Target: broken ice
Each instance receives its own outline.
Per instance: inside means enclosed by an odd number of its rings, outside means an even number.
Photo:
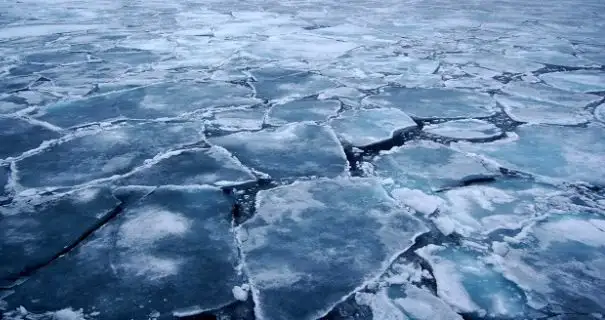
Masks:
[[[428,125],[423,128],[424,131],[433,135],[457,140],[478,141],[483,141],[497,138],[503,135],[503,132],[493,124],[482,120],[470,119],[464,119],[462,120],[457,120],[440,123],[438,124]]]
[[[330,100],[315,100],[309,99],[307,100],[298,100],[282,104],[274,105],[268,113],[268,123],[272,125],[281,125],[294,122],[314,121],[319,122],[325,121],[330,117],[335,116],[340,108],[340,104],[338,101]]]
[[[59,133],[56,132],[40,125],[34,124],[21,118],[0,117],[0,138],[2,142],[0,144],[0,159],[18,156],[24,152],[38,147],[43,143],[41,142],[52,140],[59,137]]]

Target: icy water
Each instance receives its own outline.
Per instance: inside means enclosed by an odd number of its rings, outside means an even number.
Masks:
[[[0,320],[156,319],[307,320],[604,319],[605,311],[605,2],[598,0],[532,2],[516,0],[456,1],[371,1],[287,0],[283,1],[23,0],[0,2]]]

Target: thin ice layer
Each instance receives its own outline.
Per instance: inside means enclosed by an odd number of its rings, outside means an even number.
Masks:
[[[39,147],[42,142],[58,138],[60,135],[56,132],[42,126],[40,126],[19,118],[4,117],[0,117],[0,159],[17,156],[28,150]]]
[[[503,94],[497,94],[496,99],[499,104],[503,106],[507,114],[516,121],[539,124],[570,125],[585,123],[592,119],[592,115],[585,108],[601,99],[597,96],[570,92],[558,89],[542,84],[532,84],[524,82],[513,82],[502,88]]]
[[[589,70],[579,70],[575,71],[559,72],[548,73],[538,76],[548,84],[554,87],[573,92],[600,92],[605,91],[605,74],[603,71]]]
[[[451,247],[437,246],[431,244],[415,251],[431,265],[437,284],[437,293],[439,297],[449,304],[458,312],[485,314],[492,316],[517,317],[526,314],[526,302],[522,290],[495,270],[483,260],[484,253],[471,248],[461,247]]]
[[[340,102],[333,100],[299,100],[277,105],[272,107],[268,114],[268,123],[272,125],[281,125],[294,122],[314,121],[319,122],[325,121],[330,117],[335,116],[340,108]]]
[[[253,91],[243,86],[218,82],[201,83],[195,82],[168,82],[114,92],[85,99],[62,102],[46,107],[38,118],[61,127],[70,127],[89,123],[106,121],[119,118],[150,119],[165,117],[173,117],[192,111],[214,107],[250,105],[260,102],[258,99],[252,98]]]
[[[33,203],[25,201],[16,201],[5,207],[0,207],[0,254],[3,258],[3,262],[0,266],[0,279],[5,281],[16,280],[24,272],[23,276],[48,262],[65,248],[75,244],[81,237],[98,224],[118,206],[119,201],[111,195],[109,188],[90,188],[75,191],[65,195],[48,199],[34,199]]]
[[[518,284],[524,291],[533,307],[539,309],[546,307],[556,313],[576,314],[605,313],[605,307],[602,302],[605,301],[605,277],[602,272],[605,267],[605,221],[601,215],[571,212],[567,214],[554,215],[526,229],[508,243],[498,243],[497,255],[492,256],[490,262],[495,264],[505,277]]]
[[[493,114],[495,106],[493,99],[487,94],[460,90],[432,88],[433,89],[421,88],[398,88],[394,87],[384,89],[381,93],[365,98],[362,102],[367,105],[371,105],[387,107],[394,107],[400,109],[413,117],[422,118],[458,118],[487,116]]]
[[[214,185],[231,185],[254,181],[255,178],[251,171],[243,165],[227,151],[223,147],[213,146],[209,148],[182,150],[173,152],[160,160],[156,163],[148,167],[138,170],[121,181],[122,184],[153,186],[170,185],[201,185],[205,184]]]
[[[293,123],[276,129],[256,132],[242,132],[209,139],[212,143],[222,146],[236,156],[244,165],[268,174],[275,179],[279,179],[310,176],[333,177],[343,174],[346,170],[347,166],[346,156],[334,132],[327,126],[308,123]]]
[[[256,97],[272,102],[283,103],[314,95],[318,94],[327,89],[338,87],[337,84],[326,77],[312,73],[306,72],[298,72],[300,73],[289,74],[278,78],[259,81],[252,84],[255,87]]]
[[[159,188],[139,202],[131,205],[115,219],[96,232],[84,243],[66,256],[41,270],[16,289],[16,293],[6,299],[11,309],[22,305],[29,310],[54,310],[68,307],[83,309],[84,313],[98,312],[101,319],[147,319],[152,314],[170,315],[175,310],[194,307],[202,310],[218,307],[233,301],[232,287],[243,282],[235,269],[237,262],[237,253],[231,228],[231,219],[229,213],[232,204],[219,189],[204,187],[191,188]]]
[[[106,129],[52,146],[42,152],[20,160],[17,164],[19,172],[19,182],[25,187],[65,186],[81,184],[92,180],[124,174],[141,165],[148,159],[181,145],[194,143],[203,139],[202,124],[197,122],[163,123],[158,122],[136,125],[129,125]]]
[[[259,192],[256,205],[256,215],[241,226],[238,231],[247,272],[254,290],[257,314],[266,319],[314,319],[321,316],[342,299],[365,282],[380,275],[387,267],[395,255],[411,246],[415,237],[428,229],[389,197],[378,181],[371,179],[343,178],[332,180],[325,179],[303,182]]]
[[[460,120],[457,120],[440,123],[438,124],[428,125],[423,128],[425,132],[442,137],[460,140],[478,141],[497,138],[503,135],[503,132],[496,126],[486,121],[474,119],[464,119]]]
[[[473,144],[461,143],[456,146],[462,150],[481,154],[496,160],[501,166],[543,176],[574,181],[579,180],[591,183],[601,184],[605,183],[605,171],[601,169],[605,160],[605,129],[597,126],[581,127],[565,127],[530,125],[517,127],[518,138],[485,144]]]
[[[399,132],[403,132],[417,127],[415,121],[406,114],[398,109],[392,108],[373,108],[371,109],[349,110],[341,113],[338,117],[331,120],[330,124],[341,139],[347,143],[359,147],[363,147],[382,142],[393,138]]]

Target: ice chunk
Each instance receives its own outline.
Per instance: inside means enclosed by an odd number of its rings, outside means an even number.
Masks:
[[[21,275],[26,276],[30,272],[52,260],[65,249],[75,244],[85,235],[92,230],[118,206],[119,202],[107,188],[93,188],[74,191],[66,195],[45,200],[36,200],[33,204],[23,201],[16,201],[5,207],[0,207],[0,254],[4,260],[0,267],[0,280],[15,280]]]
[[[526,311],[526,302],[524,298],[523,291],[512,282],[504,278],[499,272],[495,271],[482,259],[484,254],[475,250],[464,247],[448,247],[436,246],[431,244],[415,251],[422,257],[431,264],[437,284],[437,292],[440,298],[449,304],[458,312],[474,312],[491,316],[506,316],[511,317],[524,315]]]
[[[380,177],[393,179],[393,184],[388,189],[403,187],[411,189],[417,189],[429,194],[436,190],[456,186],[470,179],[494,177],[494,173],[488,170],[480,160],[433,142],[419,141],[406,144],[400,147],[381,153],[375,161],[376,172]]]
[[[94,122],[99,122],[116,119],[121,117],[139,119],[151,119],[163,117],[174,117],[189,112],[212,107],[250,105],[261,101],[252,97],[252,91],[245,87],[231,84],[219,83],[169,82],[149,86],[119,91],[80,100],[62,102],[46,107],[39,119],[49,122],[62,127],[69,127]]]
[[[235,155],[244,165],[268,174],[275,179],[279,179],[310,176],[334,177],[345,173],[347,168],[346,156],[334,132],[329,127],[310,123],[293,123],[276,129],[256,132],[242,132],[220,137],[208,138],[212,143],[222,146]]]
[[[604,123],[605,123],[605,104],[602,104],[596,108],[595,111],[595,115],[596,119]]]
[[[233,185],[256,180],[254,175],[226,150],[223,147],[213,146],[205,149],[194,149],[175,151],[170,153],[163,157],[156,163],[150,166],[136,171],[122,180],[120,183],[134,185],[158,186],[165,185],[202,185],[206,184],[223,185]]]
[[[340,104],[338,101],[330,100],[299,100],[273,106],[268,115],[268,123],[272,125],[281,125],[293,122],[314,121],[320,122],[325,121],[331,116],[335,116],[340,108]]]
[[[105,129],[93,134],[82,136],[50,147],[45,151],[20,160],[17,164],[20,173],[19,182],[25,187],[61,186],[76,185],[96,179],[105,178],[126,173],[143,164],[145,160],[150,159],[159,154],[181,145],[194,143],[203,139],[202,124],[197,122],[163,123],[157,122],[138,125],[130,125]]]
[[[434,135],[455,139],[474,141],[478,141],[497,138],[503,135],[503,132],[496,126],[486,121],[473,119],[464,119],[460,120],[456,120],[432,125],[428,125],[423,128],[424,131]]]
[[[69,306],[82,309],[87,313],[96,310],[101,318],[114,319],[147,319],[147,315],[158,312],[168,317],[174,310],[195,307],[201,310],[217,308],[233,301],[232,287],[243,282],[235,269],[238,255],[232,232],[229,211],[232,203],[221,190],[207,187],[187,188],[164,188],[157,189],[139,202],[130,206],[113,220],[93,234],[91,238],[69,254],[43,269],[23,283],[15,293],[6,299],[10,307],[22,305],[29,309],[62,308]]]
[[[336,83],[323,76],[307,72],[301,72],[274,79],[261,81],[253,83],[258,98],[264,99],[272,102],[283,103],[294,100],[318,94],[325,90],[338,87]]]
[[[39,147],[42,142],[54,139],[60,136],[57,132],[50,130],[46,127],[40,126],[19,118],[4,117],[0,117],[0,140],[2,141],[0,144],[0,159],[4,158],[17,156],[28,150]]]
[[[581,70],[575,71],[548,73],[538,76],[544,81],[551,86],[570,91],[577,92],[600,92],[605,91],[605,73],[601,71]]]
[[[528,51],[520,51],[515,54],[524,59],[541,63],[546,64],[559,66],[574,67],[583,67],[596,66],[596,64],[588,60],[583,59],[573,55],[570,53],[547,49],[542,50]]]
[[[460,143],[456,146],[462,150],[478,153],[494,159],[502,166],[538,175],[554,178],[570,180],[580,180],[591,183],[596,183],[602,185],[605,181],[605,173],[602,169],[602,165],[605,161],[605,129],[595,126],[583,127],[563,127],[532,125],[525,125],[517,128],[518,139],[513,139],[484,144],[476,144]]]
[[[507,95],[497,94],[496,99],[499,104],[503,106],[507,114],[516,121],[541,124],[570,125],[585,123],[592,119],[592,115],[584,109],[587,106],[598,102],[600,97],[586,94],[574,93],[557,89],[541,84],[530,84],[523,82],[513,82],[504,87],[502,90]]]
[[[455,312],[443,301],[426,290],[418,288],[412,285],[406,285],[403,290],[404,298],[397,298],[393,299],[394,304],[403,309],[413,320],[431,320],[435,319],[444,320],[462,320],[463,318]]]
[[[554,215],[536,224],[519,234],[502,255],[493,255],[491,260],[503,273],[506,277],[523,288],[530,302],[536,308],[546,307],[556,313],[571,313],[575,314],[594,313],[605,313],[605,308],[602,303],[605,298],[605,276],[600,272],[605,266],[605,221],[601,215],[582,213],[570,213],[568,214]]]
[[[27,37],[37,37],[60,33],[66,33],[80,31],[92,30],[102,28],[101,24],[94,25],[94,24],[46,24],[39,24],[37,25],[21,25],[3,28],[1,33],[0,39],[6,40],[4,39]]]
[[[208,127],[225,131],[256,130],[260,130],[263,126],[266,110],[265,108],[260,107],[244,108],[237,108],[218,111],[214,113],[214,118],[208,122]]]
[[[361,102],[367,105],[373,105],[387,107],[395,107],[400,109],[414,117],[421,118],[458,118],[487,116],[494,113],[495,104],[493,100],[489,95],[480,93],[458,90],[449,89],[405,88],[386,88],[380,93],[366,98]]]
[[[396,188],[391,191],[391,195],[397,200],[405,204],[410,207],[416,211],[425,215],[429,215],[433,213],[442,205],[443,201],[441,198],[436,196],[427,194],[420,190],[416,189],[409,189],[404,187],[402,188]]]
[[[415,237],[421,233],[426,232],[427,228],[407,211],[399,207],[388,195],[375,179],[340,178],[333,180],[323,179],[296,183],[260,192],[257,196],[256,215],[242,225],[237,231],[251,284],[254,289],[257,315],[266,319],[315,319],[321,316],[342,299],[364,283],[378,276],[387,268],[394,256],[410,247]]]
[[[360,305],[368,306],[372,313],[372,320],[410,320],[407,316],[403,314],[402,310],[401,310],[394,305],[387,295],[385,290],[381,290],[375,294],[363,292],[359,292],[355,294],[355,301]]]
[[[249,287],[246,283],[245,285],[239,286],[234,286],[232,290],[233,295],[236,300],[241,301],[245,301],[248,299]]]
[[[330,89],[325,90],[318,95],[318,99],[322,100],[327,99],[331,99],[336,98],[345,104],[353,106],[359,106],[361,98],[362,98],[366,95],[354,88],[347,87],[341,87]]]
[[[406,114],[398,109],[392,108],[370,108],[372,109],[350,110],[341,113],[338,117],[331,120],[330,124],[342,140],[354,146],[363,147],[382,142],[391,139],[400,132],[403,132],[417,127],[415,121]]]

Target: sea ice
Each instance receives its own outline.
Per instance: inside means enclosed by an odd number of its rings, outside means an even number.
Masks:
[[[202,132],[203,128],[202,124],[198,122],[183,122],[163,123],[158,122],[101,129],[97,132],[72,139],[49,147],[41,152],[20,160],[17,164],[19,172],[19,183],[26,187],[65,186],[81,184],[95,179],[106,178],[126,173],[159,154],[177,148],[182,145],[195,143],[204,139]]]
[[[11,308],[21,305],[29,309],[63,308],[67,307],[82,308],[87,315],[94,310],[103,319],[147,319],[148,315],[156,312],[169,317],[174,310],[194,307],[200,310],[216,308],[234,301],[232,288],[243,281],[236,271],[238,255],[232,230],[230,213],[231,202],[219,189],[207,187],[183,188],[169,188],[163,187],[155,190],[139,202],[133,204],[70,253],[35,274],[17,288],[14,294],[5,299]]]
[[[603,71],[585,70],[577,70],[579,71],[558,72],[548,73],[538,76],[544,81],[551,86],[574,92],[601,92],[605,91],[605,74]]]
[[[602,104],[596,108],[595,111],[595,115],[596,119],[604,123],[605,123],[605,104]]]
[[[515,169],[542,176],[575,181],[579,180],[600,185],[605,184],[605,173],[602,169],[602,165],[605,161],[605,143],[603,139],[605,135],[605,129],[597,126],[581,127],[563,127],[536,125],[522,125],[515,130],[519,138],[481,144],[459,143],[455,146],[464,151],[478,153],[494,159],[502,166],[511,169]]]
[[[5,117],[0,117],[0,140],[2,141],[0,144],[0,159],[18,156],[24,152],[40,146],[42,142],[54,139],[60,137],[59,133],[42,126],[34,124],[28,121],[19,118]]]
[[[337,117],[331,120],[330,124],[341,139],[345,142],[354,146],[360,147],[364,147],[391,139],[397,134],[417,127],[415,121],[406,114],[398,109],[392,108],[368,108],[370,109],[350,110],[344,111]]]
[[[333,100],[315,100],[307,99],[305,100],[297,100],[283,104],[279,104],[272,107],[268,114],[268,123],[272,125],[281,125],[293,122],[313,121],[320,122],[326,121],[330,117],[335,116],[340,108],[340,102]]]
[[[244,258],[244,267],[249,276],[255,298],[257,315],[265,319],[316,319],[324,314],[342,299],[366,282],[379,276],[388,266],[396,255],[410,247],[416,236],[428,230],[422,223],[391,199],[375,179],[339,178],[332,180],[324,179],[302,182],[259,192],[257,196],[256,215],[236,229]]]
[[[0,254],[4,260],[0,267],[0,279],[5,281],[16,280],[21,276],[25,276],[39,266],[43,265],[51,260],[64,249],[72,245],[109,215],[120,202],[113,196],[108,188],[89,188],[75,191],[62,196],[45,199],[36,199],[32,202],[16,200],[8,206],[0,207]]]
[[[492,98],[486,94],[460,90],[435,88],[431,89],[421,88],[386,88],[381,93],[365,98],[362,103],[369,105],[398,108],[414,117],[421,118],[458,118],[487,116],[493,114],[495,109],[495,104]]]
[[[478,141],[497,138],[503,135],[503,132],[496,126],[486,121],[473,119],[464,119],[460,120],[457,120],[425,126],[423,130],[428,133],[439,136],[459,140]]]
[[[256,97],[270,101],[270,102],[283,103],[318,94],[325,90],[334,88],[339,86],[337,84],[326,77],[314,73],[306,72],[300,72],[287,75],[274,79],[260,81],[252,83],[256,92]]]
[[[223,147],[213,146],[209,148],[199,149],[193,149],[174,151],[162,158],[156,163],[150,166],[137,170],[120,181],[121,184],[155,186],[168,185],[202,185],[206,184],[215,185],[233,185],[256,180],[254,175],[226,150]]]
[[[346,156],[334,132],[327,126],[310,123],[293,123],[272,130],[268,129],[256,132],[241,132],[225,136],[209,138],[210,142],[222,146],[233,154],[245,165],[251,168],[268,174],[274,179],[279,179],[312,176],[333,177],[344,174],[347,168]]]

